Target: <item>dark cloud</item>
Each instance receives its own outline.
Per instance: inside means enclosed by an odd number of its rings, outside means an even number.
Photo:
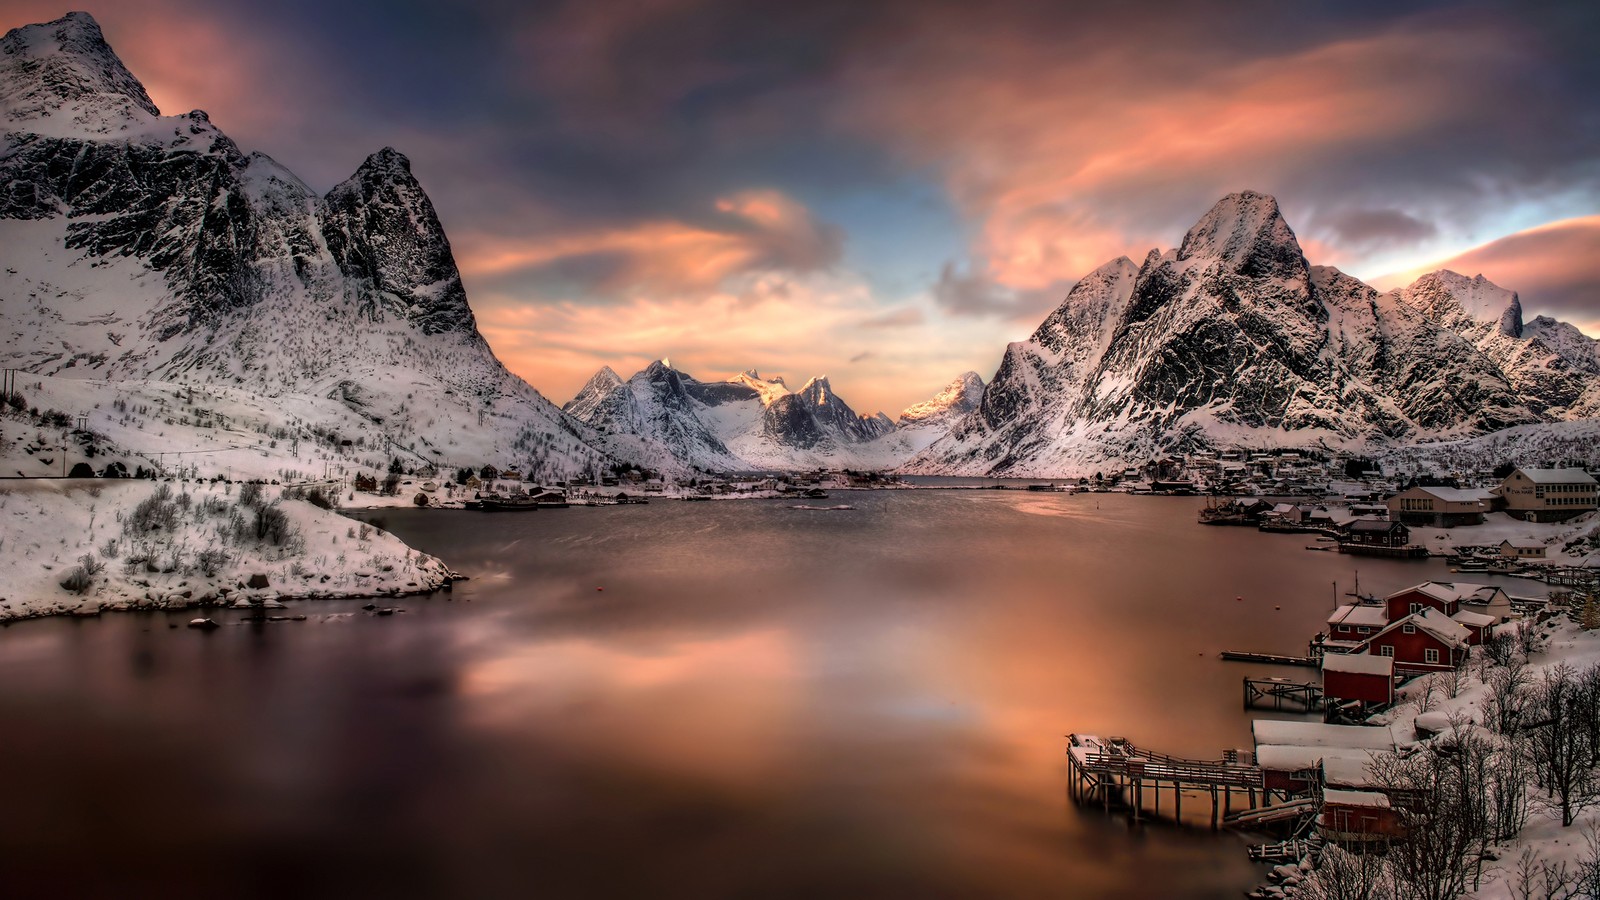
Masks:
[[[1438,235],[1438,228],[1432,223],[1414,217],[1398,209],[1351,209],[1338,214],[1328,223],[1332,233],[1342,245],[1352,248],[1381,248],[1414,246]]]
[[[931,293],[935,301],[946,310],[957,315],[973,316],[1004,312],[1012,308],[1012,294],[982,272],[960,271],[955,263],[946,261],[941,268],[938,280],[931,286]]]

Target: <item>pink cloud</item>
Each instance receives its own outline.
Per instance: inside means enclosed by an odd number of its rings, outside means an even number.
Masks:
[[[846,75],[854,100],[845,105],[844,123],[889,144],[910,160],[940,171],[955,201],[979,225],[973,248],[994,280],[1013,289],[1036,289],[1078,277],[1108,259],[1177,243],[1169,223],[1195,217],[1217,196],[1246,187],[1275,191],[1293,212],[1295,188],[1316,162],[1473,117],[1474,85],[1483,81],[1506,51],[1507,36],[1486,28],[1437,28],[1421,24],[1243,61],[1219,58],[1191,36],[1174,34],[1161,53],[1131,57],[1127,41],[1069,47],[960,8],[924,17],[896,53],[862,56]],[[1158,22],[1139,44],[1147,49],[1162,43]]]
[[[1447,269],[1471,276],[1481,274],[1498,285],[1518,292],[1527,319],[1543,313],[1570,321],[1592,335],[1600,335],[1600,214],[1558,222],[1519,232],[1430,264],[1374,279],[1371,284],[1385,290],[1406,285],[1427,272]]]

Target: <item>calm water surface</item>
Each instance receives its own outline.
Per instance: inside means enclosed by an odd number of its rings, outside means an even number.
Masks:
[[[365,514],[473,578],[449,595],[399,600],[406,614],[379,619],[352,601],[299,604],[309,622],[254,625],[227,611],[213,634],[172,627],[191,614],[132,614],[20,623],[0,632],[0,873],[5,896],[279,897],[335,894],[456,897],[1233,897],[1259,879],[1239,836],[1159,826],[1136,829],[1065,802],[1064,733],[1119,734],[1162,751],[1210,757],[1250,742],[1239,679],[1273,670],[1217,661],[1221,648],[1300,652],[1359,567],[1362,591],[1386,591],[1445,574],[1442,564],[1351,559],[1304,550],[1311,538],[1194,525],[1197,499],[974,491],[837,492],[821,504],[852,503],[855,511],[807,511],[763,500],[499,514],[405,510]],[[1510,579],[1519,594],[1541,586]]]

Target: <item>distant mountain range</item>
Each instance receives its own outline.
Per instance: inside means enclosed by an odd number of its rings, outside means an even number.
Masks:
[[[706,471],[825,467],[877,469],[894,467],[944,433],[951,423],[980,404],[984,385],[975,373],[965,373],[934,398],[908,409],[897,422],[880,412],[873,416],[860,415],[834,392],[827,376],[814,377],[792,393],[781,378],[764,379],[753,369],[722,381],[702,382],[659,360],[624,382],[610,367],[600,370],[563,410],[655,467],[665,470],[684,465]]]
[[[1110,262],[1086,276],[1027,341],[1010,345],[990,385],[971,372],[896,418],[856,413],[821,376],[795,390],[751,371],[703,382],[659,361],[625,380],[605,367],[561,410],[501,364],[479,332],[442,225],[404,155],[385,147],[321,197],[269,156],[242,151],[199,111],[163,117],[85,13],[15,29],[0,39],[0,299],[1,364],[83,385],[71,397],[100,409],[139,385],[188,384],[228,390],[258,432],[312,436],[336,448],[355,438],[374,455],[450,465],[502,462],[549,479],[626,461],[673,474],[835,466],[952,474],[1077,475],[1162,453],[1222,445],[1375,448],[1593,416],[1600,407],[1600,348],[1573,326],[1543,317],[1524,323],[1517,295],[1482,280],[1436,272],[1397,292],[1381,293],[1333,268],[1310,266],[1272,197],[1247,192],[1223,198],[1172,251]]]

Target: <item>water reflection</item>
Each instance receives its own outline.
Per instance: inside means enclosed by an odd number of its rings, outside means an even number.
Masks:
[[[1248,741],[1238,679],[1262,670],[1217,662],[1224,646],[1295,652],[1354,578],[1350,559],[1303,550],[1308,538],[1194,526],[1194,500],[932,491],[852,495],[853,512],[817,513],[757,502],[672,504],[508,516],[402,511],[374,517],[474,577],[450,595],[404,601],[405,614],[374,619],[349,602],[306,605],[309,622],[228,626],[208,635],[171,627],[183,617],[154,614],[25,623],[0,632],[0,760],[14,814],[0,816],[7,880],[27,895],[267,896],[381,891],[399,896],[1234,896],[1255,878],[1236,836],[1126,826],[1065,805],[1061,734],[1072,729],[1124,735],[1171,752],[1210,756]],[[1385,591],[1442,574],[1436,563],[1363,562],[1362,588]]]

